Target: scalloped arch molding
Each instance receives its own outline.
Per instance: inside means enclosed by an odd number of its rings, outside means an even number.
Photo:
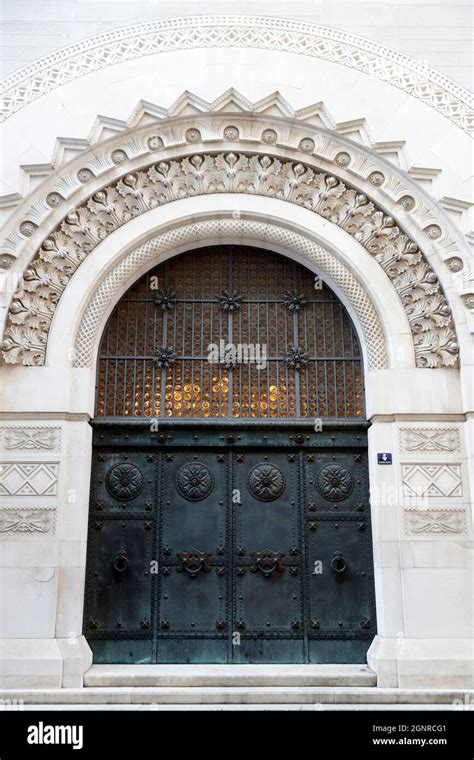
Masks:
[[[191,16],[126,27],[90,38],[46,56],[16,72],[3,82],[3,102],[0,118],[4,120],[31,102],[59,86],[97,70],[123,61],[159,53],[192,48],[231,47],[259,48],[299,54],[323,59],[348,67],[377,78],[413,96],[436,110],[466,132],[472,130],[473,122],[474,99],[467,90],[425,65],[375,42],[331,28],[284,18],[253,16]]]
[[[388,215],[371,199],[327,172],[317,171],[306,163],[272,155],[240,151],[197,154],[188,146],[188,155],[179,159],[156,160],[137,171],[130,171],[127,154],[118,148],[111,154],[114,163],[122,167],[121,176],[100,189],[65,215],[56,228],[44,241],[26,270],[10,307],[3,346],[4,361],[12,364],[43,365],[45,361],[49,331],[57,304],[75,270],[98,244],[122,225],[153,208],[184,197],[224,193],[249,193],[275,198],[302,206],[338,226],[360,243],[383,269],[401,301],[412,333],[416,365],[420,367],[458,366],[459,352],[450,308],[436,274],[414,241],[398,227],[394,218]],[[202,138],[197,128],[193,127],[186,131],[187,143],[200,143]],[[376,171],[368,180],[375,188],[384,181],[385,177]],[[276,143],[277,134],[270,130],[261,138],[268,144]],[[24,235],[35,233],[35,225],[25,221],[23,228]],[[153,149],[160,151],[163,146],[160,136],[153,135]],[[239,135],[227,134],[227,140],[237,139]]]

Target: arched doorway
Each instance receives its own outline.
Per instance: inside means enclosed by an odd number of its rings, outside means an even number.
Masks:
[[[347,312],[332,291],[303,266],[279,254],[251,247],[226,245],[192,251],[169,260],[147,273],[125,294],[110,317],[102,339],[98,363],[84,630],[97,663],[363,662],[376,631],[362,361],[358,339]]]

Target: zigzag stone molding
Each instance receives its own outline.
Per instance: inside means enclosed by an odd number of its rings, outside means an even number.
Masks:
[[[466,132],[472,128],[473,98],[467,90],[424,64],[372,41],[331,28],[284,18],[241,16],[193,16],[126,27],[89,38],[46,56],[12,74],[3,83],[3,104],[1,116],[3,120],[49,91],[94,71],[129,60],[161,53],[196,48],[253,48],[287,52],[326,60],[377,78],[407,93],[433,108]]]
[[[326,274],[342,289],[356,313],[363,331],[367,350],[369,369],[387,368],[387,357],[383,330],[372,303],[359,282],[352,274],[336,257],[309,238],[300,233],[272,223],[246,219],[228,219],[220,218],[189,223],[167,231],[141,245],[125,257],[104,279],[90,300],[80,325],[76,340],[74,354],[74,366],[81,367],[90,366],[93,362],[96,340],[110,305],[116,302],[118,293],[131,278],[136,278],[145,264],[155,264],[159,256],[187,244],[192,245],[205,240],[227,237],[247,240],[265,240],[266,244],[280,246],[290,251],[295,251],[316,265],[322,274]]]
[[[23,276],[9,309],[3,349],[4,360],[9,364],[44,365],[49,330],[58,301],[77,267],[96,246],[117,228],[150,209],[184,197],[225,192],[249,193],[275,198],[303,206],[340,227],[361,244],[384,270],[398,294],[412,330],[417,367],[458,366],[459,352],[451,312],[436,275],[415,243],[397,227],[395,220],[385,214],[365,195],[347,186],[337,178],[324,172],[318,173],[305,164],[270,156],[228,152],[228,153],[191,155],[181,160],[161,161],[146,169],[126,174],[117,181],[98,191],[84,203],[68,213],[62,223],[43,243]],[[368,179],[375,187],[384,177],[376,172]]]

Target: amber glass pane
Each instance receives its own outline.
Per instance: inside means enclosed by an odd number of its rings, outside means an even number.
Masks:
[[[96,416],[143,418],[293,418],[362,417],[364,413],[363,375],[360,349],[356,333],[342,304],[327,286],[315,289],[315,276],[300,265],[278,254],[245,246],[217,246],[180,255],[156,267],[138,281],[118,303],[103,334],[99,355],[96,398]],[[296,368],[290,361],[295,348],[303,353],[303,360]]]

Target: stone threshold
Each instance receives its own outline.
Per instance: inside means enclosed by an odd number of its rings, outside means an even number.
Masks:
[[[376,674],[366,665],[311,665],[305,664],[287,665],[249,664],[213,665],[93,665],[84,676],[84,687],[229,687],[309,687],[376,686]]]
[[[449,705],[467,709],[474,704],[474,690],[446,689],[406,689],[367,687],[308,687],[300,686],[270,687],[255,686],[213,687],[131,687],[95,687],[48,689],[12,689],[0,691],[0,702],[3,706],[16,705],[93,705],[98,708],[109,705],[192,705],[196,706],[203,705],[312,705],[315,710],[318,705],[363,705],[368,707],[378,705]]]

